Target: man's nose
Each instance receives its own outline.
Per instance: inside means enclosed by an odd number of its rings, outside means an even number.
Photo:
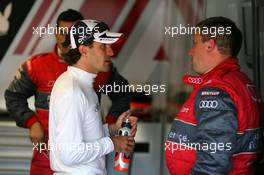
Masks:
[[[106,50],[106,54],[111,57],[112,56],[114,55],[114,52],[111,46],[112,45],[107,45]]]

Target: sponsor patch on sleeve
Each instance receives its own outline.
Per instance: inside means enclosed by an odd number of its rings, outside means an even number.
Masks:
[[[212,91],[208,90],[210,91],[203,91],[201,92],[201,96],[217,96],[221,93],[218,91]]]

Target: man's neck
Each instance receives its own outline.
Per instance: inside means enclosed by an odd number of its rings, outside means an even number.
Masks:
[[[88,65],[88,63],[84,60],[80,58],[80,59],[77,63],[73,65],[75,67],[83,70],[89,73],[96,74],[98,73],[92,69],[90,65]]]
[[[210,64],[213,66],[209,68],[205,71],[206,72],[202,74],[206,74],[212,70],[223,62],[229,58],[230,57],[223,56],[219,56],[221,57],[213,57],[216,58],[214,63]]]

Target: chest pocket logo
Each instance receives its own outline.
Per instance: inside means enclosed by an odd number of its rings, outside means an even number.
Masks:
[[[214,109],[218,107],[218,102],[215,100],[202,100],[201,102],[200,100],[199,107],[201,109],[206,109],[204,108],[209,109]]]

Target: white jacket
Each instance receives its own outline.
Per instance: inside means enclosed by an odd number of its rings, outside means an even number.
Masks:
[[[66,72],[64,73],[58,78],[53,87],[50,99],[49,124],[49,135],[50,157],[51,167],[56,174],[93,175],[102,175],[106,174],[105,161],[105,155],[113,151],[114,150],[114,146],[109,136],[108,126],[102,124],[102,120],[98,98],[93,88],[93,81],[96,75],[87,72],[78,68],[69,66]]]

